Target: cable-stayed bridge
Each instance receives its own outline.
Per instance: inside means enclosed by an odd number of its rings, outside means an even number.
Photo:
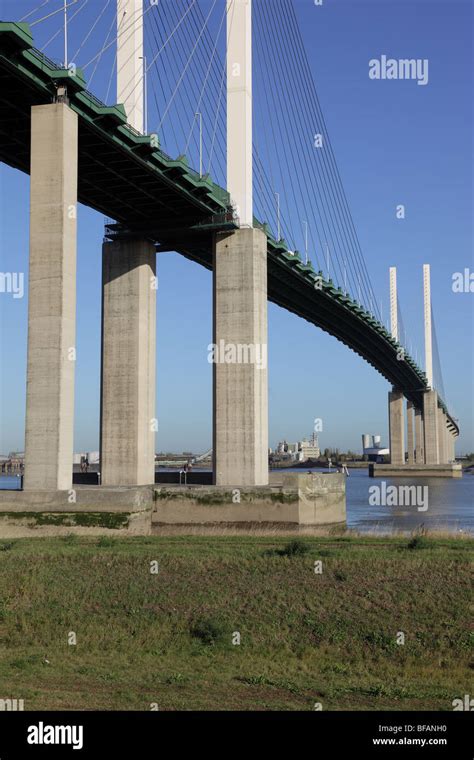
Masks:
[[[25,489],[68,489],[71,481],[74,381],[74,362],[67,356],[75,343],[75,273],[77,200],[107,216],[103,257],[102,391],[101,398],[101,472],[104,485],[138,485],[154,482],[156,252],[174,250],[214,271],[214,475],[217,485],[265,485],[268,479],[267,298],[326,331],[368,361],[393,386],[389,396],[391,463],[403,467],[408,449],[408,464],[440,465],[453,461],[458,425],[446,402],[432,318],[429,267],[424,270],[425,320],[425,368],[414,359],[399,308],[395,270],[391,271],[390,325],[385,327],[341,181],[291,0],[162,1],[121,0],[96,3],[86,31],[74,39],[74,18],[87,10],[87,1],[58,3],[46,0],[21,20],[0,22],[0,160],[31,175],[29,314]],[[49,41],[65,38],[63,61],[54,61],[35,46],[34,31],[43,24],[55,25]],[[97,71],[102,71],[102,99],[92,92]],[[408,401],[406,446],[404,399]]]

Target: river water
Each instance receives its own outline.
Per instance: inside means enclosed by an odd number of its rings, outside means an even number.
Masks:
[[[389,533],[394,531],[401,532],[411,532],[422,525],[428,530],[445,530],[451,532],[462,532],[474,535],[474,474],[465,473],[462,478],[384,478],[385,486],[382,485],[382,479],[369,477],[367,469],[349,469],[349,475],[346,479],[346,502],[348,527],[364,532]],[[370,504],[371,486],[379,486],[383,495],[392,485],[397,487],[402,486],[416,486],[423,489],[417,492],[423,499],[417,503],[424,508],[422,512],[417,506],[374,506]],[[291,470],[304,473],[305,469]],[[313,471],[321,471],[318,467]]]

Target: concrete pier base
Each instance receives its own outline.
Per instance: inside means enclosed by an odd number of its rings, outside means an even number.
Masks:
[[[230,488],[214,486],[176,486],[172,485],[132,487],[76,486],[72,491],[0,491],[0,538],[48,535],[66,535],[72,533],[84,535],[149,535],[153,525],[182,526],[184,533],[187,526],[204,525],[225,528],[234,526],[247,527],[257,526],[262,529],[345,526],[346,516],[346,477],[339,473],[272,473],[271,486]]]
[[[317,473],[309,474],[288,473],[268,486],[254,487],[229,488],[212,486],[192,487],[188,488],[177,486],[157,487],[155,505],[152,519],[154,525],[190,525],[284,527],[299,526],[317,526],[346,525],[345,475]]]
[[[424,431],[425,453],[425,463],[428,465],[435,465],[440,463],[439,454],[439,429],[438,406],[438,393],[434,390],[429,390],[424,393],[423,398],[423,417]]]
[[[369,463],[369,477],[383,478],[400,477],[408,479],[415,477],[431,478],[434,477],[444,477],[455,478],[462,477],[462,466],[459,464],[418,465],[405,465],[402,467],[392,465]]]
[[[215,485],[258,486],[268,484],[268,399],[267,354],[267,246],[265,234],[259,229],[243,228],[232,233],[216,234],[214,253],[214,470]]]
[[[153,504],[153,487],[131,488],[111,488],[78,486],[69,491],[57,491],[31,490],[27,492],[0,490],[0,538],[78,534],[79,535],[149,535],[151,531],[151,515]]]
[[[120,240],[103,244],[102,345],[101,417],[101,483],[105,486],[140,485],[154,484],[154,467],[156,423],[155,414],[156,332],[156,256],[154,245],[146,240]]]
[[[389,442],[391,463],[397,465],[403,465],[405,461],[404,428],[404,397],[402,392],[395,389],[389,393]]]
[[[33,489],[68,490],[72,482],[75,355],[77,184],[78,160],[78,117],[65,103],[33,106],[31,112],[30,244],[29,277],[28,346],[26,408],[25,469],[24,488],[29,491]]]

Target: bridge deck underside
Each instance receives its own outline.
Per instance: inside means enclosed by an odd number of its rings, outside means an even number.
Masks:
[[[80,202],[119,222],[133,232],[150,238],[164,249],[174,250],[212,270],[213,229],[196,230],[191,228],[209,221],[211,216],[226,211],[225,192],[221,191],[223,200],[216,200],[216,192],[210,193],[209,186],[199,182],[190,190],[189,174],[183,179],[183,167],[170,165],[158,171],[142,146],[131,146],[121,126],[83,113],[81,104],[73,91],[70,106],[79,113],[79,176],[78,197]],[[333,288],[315,289],[314,284],[300,268],[283,255],[269,238],[268,253],[268,296],[271,301],[303,318],[336,337],[366,360],[394,386],[398,387],[418,408],[422,408],[422,396],[427,383],[411,363],[398,360],[396,347],[379,331],[337,297]],[[30,161],[30,112],[32,106],[51,102],[56,90],[55,83],[44,76],[29,76],[23,65],[22,54],[3,49],[0,43],[0,161],[28,173]],[[456,422],[449,416],[449,424],[453,431],[458,431]]]

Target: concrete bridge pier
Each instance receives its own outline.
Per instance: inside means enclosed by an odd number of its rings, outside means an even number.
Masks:
[[[424,464],[424,443],[423,420],[423,415],[421,409],[415,408],[415,452],[416,464]]]
[[[454,434],[450,431],[448,429],[448,440],[449,444],[448,449],[448,461],[453,462],[455,461],[455,438]]]
[[[448,462],[447,437],[448,432],[446,422],[446,416],[443,410],[438,407],[438,426],[439,430],[438,434],[439,456],[439,463],[444,464]]]
[[[213,357],[214,415],[214,481],[216,485],[256,486],[268,484],[268,393],[267,320],[267,237],[260,229],[242,228],[232,233],[220,233],[216,235],[214,249],[214,353]]]
[[[402,392],[394,388],[389,394],[389,440],[391,465],[405,465],[404,427],[404,397]]]
[[[156,333],[156,257],[155,246],[147,240],[120,239],[103,244],[102,302],[101,428],[101,484],[108,486],[128,486],[149,485],[154,483],[155,434],[157,426],[155,417]]]
[[[439,427],[438,404],[438,395],[436,390],[429,390],[424,393],[423,398],[423,416],[424,430],[425,452],[425,463],[431,465],[440,463],[439,456]]]
[[[408,457],[407,461],[409,465],[413,465],[415,462],[415,442],[414,419],[414,406],[411,401],[407,400],[407,451]]]
[[[72,486],[75,360],[77,187],[78,161],[78,116],[64,103],[32,106],[31,113],[29,297],[25,461],[24,490],[69,490]]]

